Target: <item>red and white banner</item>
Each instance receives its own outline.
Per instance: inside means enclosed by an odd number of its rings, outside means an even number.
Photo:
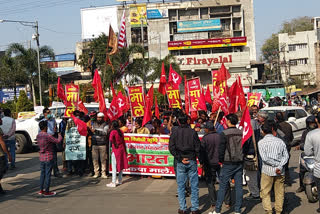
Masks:
[[[242,127],[243,129],[242,145],[251,137],[253,133],[253,129],[251,123],[251,119],[248,106],[246,107],[242,117],[241,121],[239,125],[239,127]]]
[[[71,84],[67,84],[65,87],[66,95],[65,107],[66,105],[65,115],[63,116],[67,117],[71,117],[74,111],[78,108],[79,96],[79,86],[77,85]]]
[[[180,94],[179,87],[178,85],[171,85],[167,84],[166,87],[166,93],[168,98],[169,108],[176,108],[181,109],[182,107]]]
[[[248,103],[247,101],[247,106],[250,107],[253,105],[257,105],[258,107],[261,97],[261,93],[247,93],[247,97]]]
[[[191,79],[187,80],[188,90],[189,94],[190,111],[197,111],[198,109],[198,105],[201,94],[201,89],[200,78],[193,78],[195,79]]]
[[[126,34],[126,30],[125,15],[125,11],[124,9],[121,21],[120,26],[118,37],[118,48],[120,49],[126,47],[127,47]]]
[[[131,87],[128,87],[129,97],[130,105],[131,107],[132,117],[140,117],[144,116],[145,110],[145,104],[143,88],[142,86],[135,86]]]

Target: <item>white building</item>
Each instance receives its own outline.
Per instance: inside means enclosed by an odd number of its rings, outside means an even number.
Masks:
[[[320,63],[316,60],[318,56],[317,55],[318,33],[318,23],[320,18],[314,18],[314,30],[308,31],[298,32],[294,34],[282,33],[284,34],[279,34],[279,44],[281,67],[281,75],[284,82],[291,82],[287,80],[294,79],[300,79],[304,81],[304,85],[317,85],[317,64]]]

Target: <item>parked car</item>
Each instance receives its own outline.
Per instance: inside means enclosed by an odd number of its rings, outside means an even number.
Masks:
[[[309,115],[309,113],[305,111],[302,107],[286,106],[277,106],[273,107],[270,107],[264,108],[260,111],[264,111],[268,113],[268,119],[275,119],[276,113],[278,112],[282,112],[284,113],[285,121],[287,121],[292,127],[294,137],[294,141],[300,141],[303,131],[306,130],[306,119]]]
[[[21,118],[16,120],[16,130],[15,134],[16,138],[16,153],[21,154],[19,153],[24,153],[29,151],[33,148],[31,147],[37,146],[37,144],[36,137],[39,131],[38,123],[42,115],[43,114],[39,113],[29,119],[21,119]],[[58,125],[61,121],[65,111],[65,107],[62,103],[60,104],[56,104],[55,106],[49,107],[50,110],[55,117],[57,123]],[[89,112],[94,111],[98,111],[99,107],[99,103],[86,103],[83,105],[85,105]]]

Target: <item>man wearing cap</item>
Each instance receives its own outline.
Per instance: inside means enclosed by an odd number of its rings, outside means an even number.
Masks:
[[[219,147],[221,140],[221,135],[216,132],[214,126],[215,125],[211,122],[207,122],[204,126],[205,133],[206,133],[203,137],[201,143],[201,156],[204,164],[203,167],[205,174],[211,204],[211,208],[214,209],[215,207],[216,201],[217,199],[217,195],[215,187],[216,179],[216,175],[220,173],[219,156]],[[230,205],[231,204],[230,191],[230,187],[229,185],[225,199],[225,203],[226,205]],[[209,212],[210,214],[213,212]]]
[[[99,176],[99,171],[101,171],[101,177],[103,178],[107,178],[106,170],[107,168],[107,163],[106,161],[108,157],[107,156],[108,140],[107,136],[108,132],[108,128],[109,128],[107,124],[104,120],[104,114],[100,112],[100,113],[97,114],[97,120],[93,122],[91,130],[93,134],[91,139],[92,143],[92,156],[94,168],[94,178],[98,178]],[[101,168],[100,170],[99,163],[99,158],[101,162]]]

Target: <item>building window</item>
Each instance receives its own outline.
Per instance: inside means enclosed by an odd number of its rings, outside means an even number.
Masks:
[[[307,43],[302,43],[300,44],[292,44],[288,45],[289,47],[289,51],[293,51],[305,49],[307,48]]]
[[[303,58],[301,59],[297,59],[289,60],[289,63],[291,66],[304,65],[308,64],[308,59],[307,58]]]
[[[131,35],[132,43],[142,43],[142,40],[141,29],[139,28],[131,28]],[[147,43],[148,39],[147,29],[145,26],[143,29],[144,35],[143,33],[144,38],[143,39],[144,39],[144,43]]]
[[[240,5],[238,6],[233,6],[232,8],[232,12],[234,13],[242,11],[241,10],[241,6]]]
[[[289,45],[289,51],[291,52],[292,51],[296,51],[296,46],[294,45]]]
[[[230,29],[230,24],[231,24],[230,20],[226,19],[222,19],[221,22],[221,26],[223,31],[229,31]]]

